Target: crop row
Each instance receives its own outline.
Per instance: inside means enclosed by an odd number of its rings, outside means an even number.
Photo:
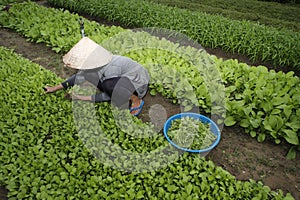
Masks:
[[[262,142],[267,138],[279,144],[283,139],[292,145],[287,157],[294,158],[296,150],[299,146],[300,92],[299,78],[293,75],[293,72],[287,73],[268,71],[264,66],[252,67],[234,60],[225,61],[209,55],[202,50],[173,43],[165,39],[160,39],[150,34],[153,30],[148,30],[150,33],[143,31],[131,31],[116,27],[110,28],[85,20],[86,34],[94,40],[116,54],[126,55],[143,64],[149,71],[151,78],[151,94],[155,95],[158,92],[180,104],[187,110],[197,106],[207,113],[211,113],[212,116],[217,115],[219,119],[224,119],[225,125],[230,126],[237,124],[245,128],[245,131]],[[14,29],[23,34],[32,41],[43,42],[54,48],[58,52],[65,52],[80,39],[78,24],[79,16],[71,14],[67,11],[45,8],[32,3],[27,3],[13,6],[8,13],[2,11],[1,24],[6,27]],[[164,33],[159,31],[160,35]]]
[[[300,23],[299,25],[300,17],[296,14],[300,12],[300,7],[294,4],[283,4],[271,2],[266,2],[247,0],[229,0],[225,1],[219,0],[203,0],[200,2],[196,0],[147,0],[154,2],[170,6],[177,7],[194,11],[200,12],[204,12],[210,14],[217,15],[221,15],[228,18],[236,20],[245,20],[263,24],[269,26],[288,29],[299,32],[300,30]]]
[[[140,139],[123,130],[119,124],[123,122],[137,126],[137,130],[147,126],[134,117],[130,118],[129,112],[123,113],[114,109],[107,103],[94,105],[89,103],[82,106],[64,100],[64,92],[59,92],[55,95],[42,95],[42,88],[46,83],[57,84],[62,80],[49,71],[7,49],[0,47],[0,74],[1,80],[0,144],[0,184],[5,185],[9,191],[8,198],[19,199],[225,199],[294,199],[289,193],[285,197],[281,190],[272,191],[261,183],[252,180],[243,182],[237,180],[225,170],[202,158],[195,154],[184,154],[179,156],[177,151],[170,147],[161,154],[161,159],[156,159],[160,148],[169,146],[161,134],[151,132],[152,137]],[[96,111],[98,124],[90,124],[93,119],[86,115],[78,120],[77,114],[90,113],[92,108]],[[136,170],[141,169],[146,166],[156,170],[134,171],[130,173],[118,169],[128,169],[132,167]],[[173,154],[176,159],[166,165],[162,165],[166,158],[170,159]],[[143,157],[134,156],[128,159],[129,154],[135,152]],[[129,123],[119,119],[134,120]],[[91,125],[90,129],[85,129],[87,124]],[[109,141],[114,141],[114,145],[109,145]],[[128,154],[120,154],[121,149]],[[114,117],[112,113],[116,115],[121,117]]]
[[[88,0],[83,2],[60,0],[47,0],[53,5],[61,7],[80,13],[85,13],[97,17],[101,17],[112,21],[116,21],[132,27],[159,27],[178,31],[185,34],[205,47],[217,48],[219,47],[226,51],[243,54],[255,61],[259,60],[272,62],[276,65],[282,66],[293,67],[296,69],[300,69],[300,34],[296,32],[286,30],[282,30],[246,21],[240,21],[232,20],[219,16],[210,15],[205,13],[191,11],[162,5],[150,2],[137,0],[121,0],[117,1],[107,0],[100,1],[92,0]]]
[[[24,5],[28,8],[24,10],[18,14],[17,11],[13,11],[13,9],[7,12],[3,12],[2,14],[9,14],[5,17],[1,17],[1,21],[0,24],[7,26],[8,28],[12,28],[21,33],[31,41],[39,43],[43,42],[44,43],[52,48],[56,52],[65,52],[71,48],[74,44],[74,41],[78,41],[81,37],[79,28],[78,23],[80,17],[77,15],[72,15],[67,11],[63,11],[61,10],[57,12],[44,9],[36,4],[24,4],[21,3],[17,9],[20,9]],[[113,26],[108,29],[103,26],[96,25],[97,23],[93,21],[86,21],[86,26],[85,28],[87,32],[91,33],[95,36],[97,36],[97,40],[103,40],[108,37],[113,36],[124,29],[117,27]],[[48,18],[42,13],[43,11],[51,13],[53,15],[57,15],[57,19],[52,17]],[[32,14],[36,12],[36,15]]]

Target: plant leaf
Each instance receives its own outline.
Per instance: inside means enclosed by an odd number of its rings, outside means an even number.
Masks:
[[[291,147],[288,152],[287,157],[287,159],[292,160],[294,160],[296,157],[296,151],[295,147]]]
[[[291,130],[285,129],[284,132],[285,133],[287,134],[283,137],[287,140],[286,141],[290,143],[290,144],[299,145],[299,139],[296,132]]]
[[[236,121],[233,116],[229,116],[225,118],[224,122],[226,126],[232,126],[237,123],[236,122]]]

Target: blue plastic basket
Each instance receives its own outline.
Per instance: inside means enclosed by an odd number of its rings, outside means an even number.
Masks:
[[[171,144],[175,147],[184,151],[196,153],[200,153],[200,154],[204,155],[208,154],[211,150],[217,146],[220,140],[221,136],[220,131],[217,125],[209,118],[200,114],[194,113],[182,113],[174,115],[167,120],[164,125],[164,135],[170,144]],[[193,149],[189,149],[181,147],[176,144],[170,139],[168,135],[168,131],[171,125],[172,121],[176,119],[180,119],[187,116],[192,118],[197,119],[204,123],[211,123],[211,127],[210,125],[211,130],[217,137],[216,139],[208,148],[195,150]]]

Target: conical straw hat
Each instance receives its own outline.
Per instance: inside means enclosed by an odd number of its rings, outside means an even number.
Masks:
[[[102,67],[110,62],[112,58],[112,54],[108,51],[87,37],[83,37],[77,44],[76,43],[69,52],[63,56],[63,61],[65,65],[71,68],[84,70],[88,69],[92,69]]]

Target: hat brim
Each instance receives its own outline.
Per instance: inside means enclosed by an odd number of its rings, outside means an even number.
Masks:
[[[75,69],[79,69],[83,70],[99,68],[104,66],[106,65],[111,61],[112,57],[112,53],[108,51],[87,37],[84,37],[76,44],[74,46],[68,53],[63,56],[63,61],[66,66]]]

